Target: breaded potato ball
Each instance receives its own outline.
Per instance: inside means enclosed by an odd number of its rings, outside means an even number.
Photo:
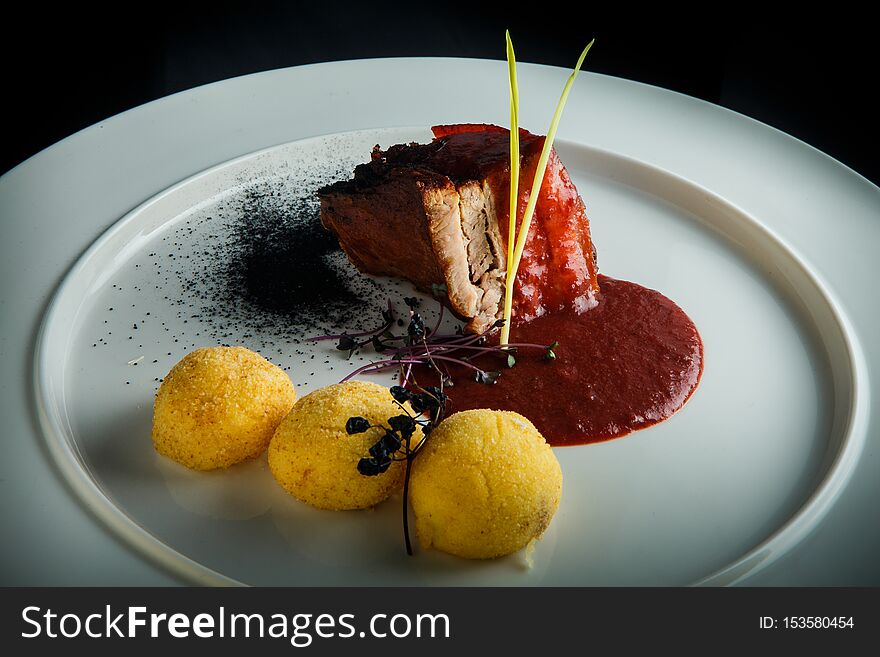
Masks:
[[[259,455],[266,449],[276,428],[296,401],[295,387],[286,373],[260,355],[243,347],[209,347],[191,352],[175,365],[163,381],[157,393],[154,405],[152,437],[155,448],[159,453],[195,470],[207,470],[226,467]]]
[[[363,417],[372,425],[388,425],[388,419],[404,413],[395,403],[388,388],[371,382],[348,381],[314,391],[299,400],[277,429],[270,445],[268,455],[270,470],[280,485],[298,499],[320,509],[343,510],[369,508],[381,502],[401,488],[405,470],[403,461],[393,462],[386,472],[375,476],[365,476],[358,471],[358,461],[368,456],[369,449],[384,435],[382,429],[375,426],[362,433],[349,435],[345,428],[350,417]],[[422,438],[421,429],[417,428],[411,440],[415,446]]]
[[[454,413],[439,424],[413,462],[409,494],[416,522],[417,533],[422,546],[473,559],[495,558],[515,552],[541,536],[550,523],[559,505],[562,486],[561,468],[551,448],[529,420],[514,412],[477,409]]]

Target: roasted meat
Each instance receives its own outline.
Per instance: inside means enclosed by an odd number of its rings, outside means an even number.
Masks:
[[[434,126],[435,139],[427,144],[400,144],[383,151],[375,146],[370,162],[356,167],[353,179],[332,184],[319,190],[322,224],[337,235],[341,246],[355,266],[365,273],[405,277],[422,289],[431,290],[433,285],[445,284],[451,309],[468,321],[468,331],[483,332],[502,314],[507,258],[509,203],[509,132],[494,125],[470,125]],[[553,309],[572,308],[581,313],[595,306],[598,287],[595,257],[584,204],[554,150],[550,159],[517,275],[513,303],[515,322],[528,321]],[[521,170],[518,227],[545,138],[520,131]]]

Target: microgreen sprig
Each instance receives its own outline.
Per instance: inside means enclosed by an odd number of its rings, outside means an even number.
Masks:
[[[395,334],[391,329],[400,323],[390,301],[382,314],[385,323],[372,331],[316,336],[308,339],[312,341],[337,340],[336,349],[349,352],[349,357],[359,350],[370,347],[385,358],[372,361],[355,369],[343,378],[343,382],[360,374],[375,373],[396,369],[400,370],[400,385],[405,386],[409,382],[413,366],[425,366],[435,371],[447,386],[452,387],[454,383],[449,373],[449,365],[458,365],[471,372],[475,381],[489,385],[496,383],[501,374],[499,366],[514,367],[518,349],[536,349],[551,353],[554,346],[531,343],[510,343],[502,345],[490,343],[490,337],[504,326],[504,320],[496,320],[490,328],[479,334],[441,334],[439,330],[445,306],[439,301],[438,319],[433,328],[427,328],[419,310],[420,302],[414,298],[404,298],[410,316],[405,333]],[[496,361],[486,362],[485,357],[496,356]]]
[[[387,308],[382,311],[383,324],[378,328],[372,330],[355,333],[347,333],[316,336],[308,338],[309,341],[318,341],[333,340],[337,341],[336,349],[342,351],[348,351],[349,358],[362,347],[372,344],[378,351],[382,350],[384,340],[396,339],[390,332],[391,327],[398,321],[392,303],[388,299]],[[355,338],[362,338],[368,336],[365,340],[358,340]]]
[[[388,418],[387,425],[372,425],[366,418],[355,416],[349,418],[344,429],[350,435],[363,433],[374,427],[382,429],[380,437],[368,450],[369,455],[360,459],[356,467],[362,476],[378,476],[385,472],[397,461],[406,461],[403,493],[403,528],[407,553],[413,554],[408,527],[408,492],[412,461],[424,446],[433,428],[442,420],[448,399],[446,389],[455,386],[446,364],[456,364],[472,372],[474,380],[484,385],[494,385],[502,374],[502,370],[476,366],[472,360],[494,356],[502,359],[509,369],[516,364],[515,354],[521,349],[543,350],[545,358],[554,359],[558,341],[548,345],[525,343],[499,345],[490,343],[490,336],[504,326],[504,320],[498,320],[486,331],[480,334],[465,334],[460,328],[453,334],[441,334],[439,330],[443,319],[444,303],[439,299],[438,319],[433,328],[427,328],[419,310],[422,302],[415,298],[403,297],[411,318],[403,334],[394,334],[391,329],[405,324],[398,317],[390,300],[382,313],[383,323],[373,331],[309,337],[311,341],[337,340],[337,349],[349,352],[349,357],[359,349],[371,347],[377,352],[389,356],[357,368],[341,380],[346,381],[359,374],[386,371],[397,368],[399,372],[399,385],[391,387],[390,391],[395,403],[404,413]],[[422,387],[411,380],[412,369],[416,364],[435,370],[439,378],[439,386]],[[413,438],[417,427],[421,428],[423,439],[414,445]]]

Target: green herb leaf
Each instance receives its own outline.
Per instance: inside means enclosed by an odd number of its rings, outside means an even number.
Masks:
[[[537,165],[531,189],[517,236],[515,246],[511,253],[512,229],[508,235],[508,251],[509,257],[507,265],[505,303],[503,316],[507,321],[501,335],[501,345],[509,342],[510,319],[512,312],[512,300],[513,286],[529,230],[555,137],[568,96],[585,58],[595,41],[593,38],[582,52],[573,71],[566,82],[551,121]],[[515,140],[517,145],[517,156],[515,164],[511,158],[511,189],[514,185],[513,174],[514,163],[517,168],[517,181],[519,161],[518,151],[519,137],[518,126],[511,125],[511,150]],[[515,63],[512,46],[508,32],[508,60],[511,82],[511,99],[515,85]],[[512,199],[510,213],[513,218],[511,225],[515,225],[517,202]],[[518,121],[518,94],[516,116]],[[514,126],[516,130],[514,140]],[[511,114],[513,118],[513,108]]]
[[[501,375],[501,371],[491,371],[477,370],[474,375],[474,380],[480,384],[489,385],[494,385]]]
[[[510,139],[509,212],[507,260],[508,269],[507,282],[512,291],[512,280],[510,270],[510,265],[514,259],[514,248],[518,211],[520,154],[519,149],[519,127],[518,123],[519,103],[515,54],[509,31],[506,31],[506,50],[509,74],[510,118]],[[505,297],[503,317],[507,320],[502,327],[501,344],[509,343],[510,319],[512,312],[512,294],[507,294]]]

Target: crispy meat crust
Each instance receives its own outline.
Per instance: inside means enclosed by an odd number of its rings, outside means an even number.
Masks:
[[[427,144],[400,144],[383,151],[376,145],[369,162],[356,167],[352,180],[338,182],[319,190],[322,224],[335,234],[351,262],[361,271],[371,274],[404,277],[425,291],[437,284],[446,284],[451,310],[468,320],[468,331],[484,332],[501,315],[506,265],[509,181],[509,142],[506,129],[483,125],[435,126],[436,139]],[[567,288],[554,295],[549,286],[518,272],[517,283],[525,291],[513,300],[521,306],[521,320],[542,314],[548,304],[570,302],[584,307],[583,293],[590,299],[598,290],[588,223],[582,202],[555,154],[541,190],[542,200],[527,245],[527,256],[538,262],[560,263],[558,275]],[[522,189],[529,185],[544,138],[521,131]],[[576,240],[547,240],[563,231],[571,232]],[[567,199],[566,206],[554,201],[559,195]]]

